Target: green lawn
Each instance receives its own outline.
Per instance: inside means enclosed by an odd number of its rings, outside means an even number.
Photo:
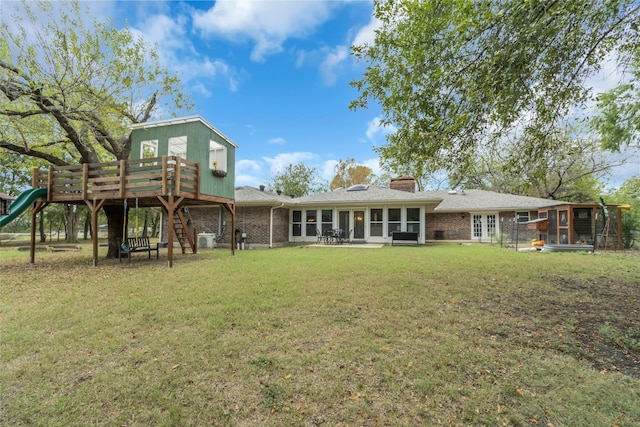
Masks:
[[[37,253],[35,265],[28,264],[28,251],[15,255],[9,247],[0,251],[0,334],[1,340],[0,425],[80,426],[93,425],[125,426],[302,425],[464,425],[621,426],[640,425],[640,258],[636,254],[520,253],[488,246],[385,247],[381,249],[305,247],[243,251],[213,250],[194,255],[176,255],[174,269],[166,269],[166,261],[147,260],[144,254],[135,254],[131,263],[107,260],[92,268],[89,245],[77,253]]]

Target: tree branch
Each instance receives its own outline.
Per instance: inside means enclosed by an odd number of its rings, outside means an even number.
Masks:
[[[0,148],[4,149],[20,154],[38,158],[45,160],[54,165],[58,166],[62,166],[68,163],[62,159],[61,159],[50,154],[35,150],[22,146],[13,144],[3,140],[0,140]]]

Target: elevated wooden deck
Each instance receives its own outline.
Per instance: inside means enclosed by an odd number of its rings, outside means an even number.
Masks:
[[[200,164],[172,156],[161,157],[138,160],[125,160],[104,163],[58,166],[53,166],[46,170],[34,170],[32,187],[47,189],[47,202],[56,203],[82,203],[86,201],[105,201],[110,204],[122,203],[125,199],[138,198],[141,206],[161,206],[158,196],[172,196],[185,198],[192,204],[221,203],[233,203],[232,199],[203,194],[200,193]]]
[[[99,210],[106,205],[124,205],[127,199],[136,199],[136,206],[145,207],[162,207],[167,214],[168,224],[167,246],[169,268],[173,263],[173,243],[175,234],[184,252],[186,241],[197,253],[196,229],[192,234],[187,232],[188,225],[179,208],[185,205],[222,205],[231,214],[232,230],[235,229],[235,199],[200,193],[201,169],[200,164],[188,161],[176,156],[162,156],[162,157],[91,164],[53,166],[46,170],[34,169],[32,183],[33,188],[47,188],[46,200],[37,201],[32,211],[31,248],[31,263],[34,263],[36,214],[50,203],[86,204],[92,212],[92,228],[97,231]],[[93,235],[93,265],[97,265],[98,248],[97,233]],[[235,240],[232,232],[231,252],[234,253]]]

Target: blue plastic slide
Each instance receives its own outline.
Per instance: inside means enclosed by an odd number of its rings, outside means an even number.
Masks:
[[[47,195],[47,188],[36,188],[34,189],[30,189],[23,192],[10,204],[9,211],[9,215],[5,216],[0,216],[0,227],[4,226],[13,220],[24,211],[31,206],[34,201]]]

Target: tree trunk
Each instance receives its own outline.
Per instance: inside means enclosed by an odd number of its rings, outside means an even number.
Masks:
[[[148,221],[149,209],[147,208],[148,209],[144,209],[144,221],[142,233],[142,237],[148,237],[147,229],[148,225]]]
[[[123,231],[126,238],[125,215],[122,206],[117,206],[105,205],[103,208],[107,219],[108,231],[108,249],[106,258],[116,258],[118,253],[118,239],[123,239]]]
[[[39,214],[39,228],[40,242],[42,243],[46,242],[46,235],[44,227],[44,221],[43,210],[41,210]]]
[[[91,211],[88,209],[86,209],[84,224],[83,233],[83,240],[87,240],[90,233],[92,237],[91,222]]]
[[[159,231],[160,212],[156,210],[152,210],[152,229],[151,234],[153,238],[158,237]]]
[[[66,234],[65,243],[78,243],[77,232],[78,217],[79,217],[77,208],[75,205],[67,204],[65,205],[66,227]]]

